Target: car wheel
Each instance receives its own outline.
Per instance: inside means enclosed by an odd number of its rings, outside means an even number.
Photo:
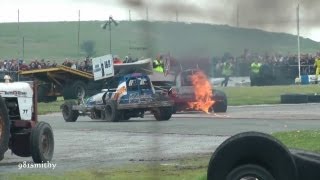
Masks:
[[[153,110],[153,112],[154,116],[157,121],[166,121],[170,119],[172,115],[172,111],[173,111],[172,107],[159,107],[161,108],[157,108]]]
[[[105,111],[104,109],[105,115],[105,119],[106,121],[117,122],[120,120],[119,113],[117,109],[116,102],[114,101],[109,101],[111,102],[106,102]]]
[[[74,122],[78,119],[79,115],[79,111],[75,110],[72,110],[72,106],[77,105],[76,102],[72,101],[68,101],[66,102],[62,105],[61,106],[62,113],[63,117],[66,122]]]

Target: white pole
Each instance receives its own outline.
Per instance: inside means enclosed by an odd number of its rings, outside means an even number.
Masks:
[[[79,8],[78,13],[78,27],[77,42],[77,47],[78,45],[77,50],[77,54],[79,58],[80,56],[80,14],[81,16],[80,12],[81,13]]]
[[[301,66],[300,59],[301,61],[300,48],[300,21],[299,12],[300,6],[298,2],[297,11],[297,35],[298,51],[298,62],[299,74],[299,78],[301,78]]]
[[[20,12],[18,8],[18,45],[20,42],[20,35],[21,37],[20,32]],[[20,69],[20,63],[19,65],[20,57],[20,50],[18,50],[18,56],[17,61],[18,65],[17,69],[18,67],[17,72],[18,70],[17,75],[17,81],[20,81],[19,73]],[[24,48],[24,44],[24,40],[23,38],[22,46],[23,46],[22,48]]]

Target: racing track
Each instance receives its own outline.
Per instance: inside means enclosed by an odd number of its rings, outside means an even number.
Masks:
[[[55,150],[53,163],[57,163],[57,168],[53,171],[68,171],[76,169],[83,169],[89,167],[106,167],[144,161],[155,161],[159,160],[164,161],[194,154],[212,153],[217,146],[229,136],[244,131],[258,131],[270,133],[274,132],[301,129],[315,129],[319,128],[320,118],[319,104],[305,104],[301,105],[276,105],[254,106],[229,107],[228,113],[218,114],[189,113],[185,114],[176,114],[170,121],[164,122],[158,122],[154,120],[153,116],[148,115],[143,119],[134,119],[127,122],[111,123],[112,122],[93,121],[87,117],[81,117],[76,123],[65,123],[60,113],[52,114],[39,117],[40,121],[45,121],[51,124],[55,137]],[[37,169],[28,169],[18,170],[17,164],[24,161],[31,161],[31,158],[22,158],[14,156],[7,152],[3,161],[0,162],[0,173],[19,172],[47,171],[52,172],[52,170]]]

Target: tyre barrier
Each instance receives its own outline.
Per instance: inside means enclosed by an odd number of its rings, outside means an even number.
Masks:
[[[254,179],[265,180],[320,180],[320,155],[318,154],[303,151],[293,150],[289,150],[279,141],[270,135],[257,132],[244,132],[231,137],[222,143],[216,150],[212,156],[209,163],[207,173],[207,180],[219,180],[223,179],[228,180]]]
[[[308,103],[308,96],[304,94],[283,94],[285,95],[281,95],[281,103],[284,104],[293,104]]]
[[[320,94],[314,93],[316,94],[284,94],[280,96],[281,105],[282,104],[293,104],[310,103],[320,103]]]
[[[311,103],[319,103],[320,101],[320,94],[314,93],[316,94],[307,94],[308,96],[308,102]]]

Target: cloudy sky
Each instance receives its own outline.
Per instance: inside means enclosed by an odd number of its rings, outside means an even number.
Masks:
[[[81,9],[81,20],[106,20],[110,14],[117,20],[129,20],[129,10],[131,10],[131,20],[146,19],[146,7],[148,7],[149,20],[165,20],[176,21],[176,12],[178,12],[178,21],[199,22],[217,24],[227,24],[232,26],[236,26],[238,17],[240,27],[261,29],[269,31],[284,32],[296,34],[296,11],[298,0],[174,0],[80,0],[0,0],[0,23],[7,22],[17,22],[17,12],[19,8],[21,22],[48,21],[76,21],[78,18],[78,10]],[[318,11],[317,7],[320,7],[320,0],[300,0],[301,35],[320,42],[320,22],[318,19]]]

